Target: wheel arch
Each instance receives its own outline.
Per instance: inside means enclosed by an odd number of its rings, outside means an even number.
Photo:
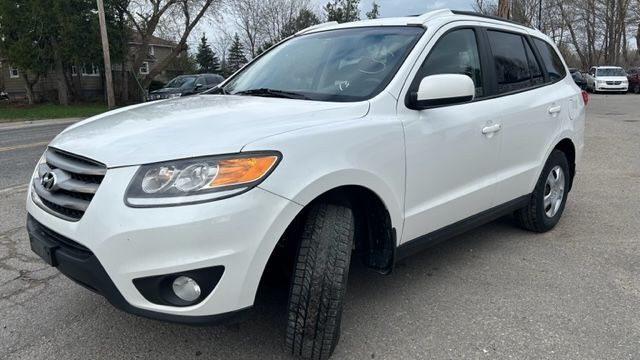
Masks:
[[[572,187],[576,169],[576,149],[575,145],[571,139],[566,137],[561,140],[554,146],[553,150],[558,150],[563,152],[567,158],[569,164],[570,176],[569,188],[568,191],[570,191]]]
[[[354,243],[354,250],[364,265],[369,268],[382,274],[389,274],[393,269],[397,239],[398,228],[394,224],[391,218],[391,212],[382,196],[371,188],[360,184],[347,184],[330,187],[318,192],[311,198],[306,201],[281,235],[277,243],[273,245],[269,257],[262,270],[261,282],[275,280],[279,283],[292,274],[293,265],[300,241],[300,237],[309,208],[318,202],[332,203],[351,207],[354,215],[355,226]]]

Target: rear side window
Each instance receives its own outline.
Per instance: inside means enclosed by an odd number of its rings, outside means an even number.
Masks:
[[[536,58],[529,43],[523,38],[530,71],[532,76],[532,85],[540,85],[544,83],[544,78],[543,73],[541,67]]]
[[[532,72],[539,72],[539,66],[534,58],[530,64],[527,54],[524,37],[516,34],[494,31],[488,31],[489,42],[493,55],[498,85],[498,93],[500,94],[527,89],[535,86],[534,80],[532,76]]]
[[[534,37],[534,42],[541,56],[543,62],[546,68],[549,75],[550,81],[554,82],[558,81],[562,79],[566,76],[566,71],[563,63],[559,56],[553,47],[545,41],[535,38]]]
[[[457,74],[468,75],[474,81],[476,92],[476,98],[484,96],[484,92],[482,78],[482,74],[475,31],[471,29],[459,29],[451,32],[443,36],[429,53],[418,74],[419,79],[432,75],[447,74]],[[419,83],[415,84],[416,90]]]

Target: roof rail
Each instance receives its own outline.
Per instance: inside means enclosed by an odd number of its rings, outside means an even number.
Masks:
[[[535,27],[511,20],[500,17],[482,14],[480,13],[469,11],[453,10],[452,13],[458,15],[464,15],[483,18],[499,21],[508,23],[521,26],[532,29],[536,29]]]
[[[299,31],[294,35],[300,35],[309,32],[309,31],[321,29],[327,27],[338,25],[338,21],[330,21],[332,22],[327,22],[311,26]]]
[[[446,16],[450,16],[455,13],[448,9],[441,9],[439,10],[434,10],[418,16],[412,19],[406,25],[413,25],[424,26],[427,22],[436,18]]]

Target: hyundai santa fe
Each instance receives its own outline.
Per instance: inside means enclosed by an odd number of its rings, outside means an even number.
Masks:
[[[500,20],[457,11],[442,10],[415,17],[382,19],[343,24],[327,23],[303,30],[263,54],[207,94],[131,106],[102,114],[68,127],[51,142],[35,169],[27,201],[27,226],[33,251],[72,280],[104,296],[115,307],[144,317],[189,324],[205,324],[237,320],[250,310],[264,274],[272,272],[289,283],[285,351],[304,358],[328,359],[338,342],[350,262],[354,258],[376,272],[390,275],[397,260],[475,226],[511,213],[526,231],[547,232],[560,221],[582,152],[587,96],[576,85],[552,41],[537,30]]]

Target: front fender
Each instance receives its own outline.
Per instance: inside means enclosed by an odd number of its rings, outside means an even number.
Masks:
[[[402,126],[395,116],[377,118],[369,117],[290,132],[267,138],[247,145],[242,151],[277,150],[283,154],[282,160],[274,171],[260,186],[261,188],[305,206],[321,195],[335,188],[352,185],[364,187],[378,195],[389,211],[393,227],[401,234],[403,223],[403,214],[405,175],[405,160],[404,137]]]

